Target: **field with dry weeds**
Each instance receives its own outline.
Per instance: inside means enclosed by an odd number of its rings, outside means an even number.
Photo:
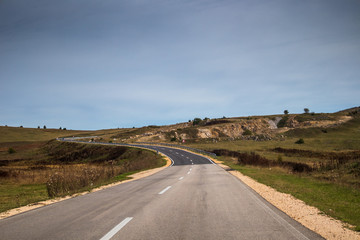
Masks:
[[[147,150],[115,146],[93,145],[64,142],[60,142],[53,140],[48,142],[11,142],[0,143],[0,212],[34,202],[56,197],[69,195],[81,191],[87,191],[98,186],[126,179],[126,176],[140,170],[150,169],[164,165],[165,161],[161,156],[153,152]]]

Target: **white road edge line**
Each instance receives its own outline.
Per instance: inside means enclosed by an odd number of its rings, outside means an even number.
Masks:
[[[170,186],[167,187],[157,194],[161,194],[160,195],[164,193],[172,187]]]
[[[99,240],[109,240],[118,232],[128,223],[134,218],[132,217],[128,217],[126,218],[120,223],[112,229],[105,235]]]

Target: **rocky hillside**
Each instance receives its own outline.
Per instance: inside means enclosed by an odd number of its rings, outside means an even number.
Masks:
[[[270,140],[275,138],[279,139],[283,138],[283,133],[291,129],[317,127],[326,128],[336,126],[349,120],[360,114],[360,107],[354,108],[331,114],[325,113],[289,114],[268,116],[260,116],[233,118],[209,119],[208,118],[202,119],[197,118],[186,123],[181,123],[173,125],[158,127],[160,126],[150,126],[142,128],[129,130],[128,132],[112,136],[113,140],[125,142],[167,142],[198,141],[205,139],[216,141],[223,139],[265,140]]]

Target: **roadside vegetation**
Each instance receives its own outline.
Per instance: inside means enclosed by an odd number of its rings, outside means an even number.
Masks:
[[[80,144],[68,142],[59,142],[55,140],[50,141],[12,142],[0,142],[0,212],[32,203],[47,199],[69,195],[79,192],[87,191],[105,184],[124,180],[129,178],[127,176],[138,171],[158,167],[164,165],[165,161],[160,155],[148,150],[115,146],[111,146],[88,144]],[[15,150],[10,153],[9,149]]]
[[[187,146],[216,153],[219,159],[232,168],[241,172],[264,184],[271,186],[281,192],[288,193],[319,209],[328,215],[353,225],[355,230],[360,231],[360,112],[353,111],[340,114],[351,114],[353,119],[340,125],[324,128],[295,128],[284,133],[284,137],[269,141],[229,140],[213,141],[205,140],[187,144]],[[308,112],[297,116],[297,120],[315,119],[319,121],[336,118],[338,114],[312,114]],[[285,121],[280,125],[286,125]]]

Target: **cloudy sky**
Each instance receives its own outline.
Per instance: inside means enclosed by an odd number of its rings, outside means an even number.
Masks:
[[[45,0],[0,0],[0,125],[35,127],[44,125],[56,128],[61,126],[70,129],[96,129],[169,124],[186,121],[195,117],[208,118],[274,114],[288,109],[290,113],[301,113],[305,107],[315,112],[332,112],[360,105],[360,0],[274,0],[224,0],[220,1],[204,0]]]

